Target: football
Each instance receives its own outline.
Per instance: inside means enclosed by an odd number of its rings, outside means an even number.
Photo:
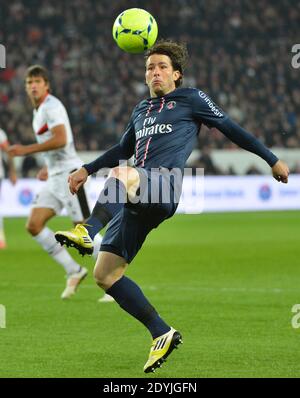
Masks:
[[[113,25],[113,37],[119,47],[126,52],[131,53],[141,53],[153,46],[157,38],[158,32],[157,24],[154,18],[150,13],[143,9],[137,8],[132,8],[124,11],[117,17]]]

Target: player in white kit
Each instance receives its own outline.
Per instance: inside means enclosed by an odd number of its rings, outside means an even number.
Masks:
[[[28,231],[33,237],[57,262],[63,266],[67,274],[67,282],[66,287],[61,296],[64,300],[74,294],[79,284],[87,276],[87,269],[79,265],[70,255],[67,250],[59,245],[55,239],[53,231],[46,226],[47,222],[64,208],[75,225],[84,221],[90,213],[84,189],[76,196],[71,195],[67,185],[68,176],[73,171],[81,167],[82,163],[75,150],[72,131],[66,109],[59,99],[50,94],[50,85],[47,70],[39,65],[33,65],[27,69],[25,80],[25,88],[33,106],[33,128],[37,142],[30,145],[14,145],[9,148],[9,153],[13,156],[22,156],[42,151],[45,159],[45,166],[38,174],[37,178],[46,182],[34,201],[26,227]],[[98,234],[94,243],[96,247],[93,254],[97,259],[102,237]]]
[[[8,139],[6,133],[0,127],[0,249],[4,249],[6,246],[6,241],[5,237],[3,219],[3,215],[1,211],[1,182],[4,177],[4,173],[3,160],[2,156],[3,152],[7,152],[9,145]],[[11,156],[7,156],[8,174],[10,180],[12,184],[15,184],[17,180],[16,174],[14,166],[13,160]]]

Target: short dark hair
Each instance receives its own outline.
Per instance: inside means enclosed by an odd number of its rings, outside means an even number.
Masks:
[[[30,77],[42,77],[47,84],[49,85],[49,89],[50,89],[50,85],[48,73],[47,69],[41,65],[36,64],[31,66],[27,69],[25,76],[25,80]]]
[[[183,78],[184,70],[187,64],[188,58],[188,52],[187,48],[185,44],[179,44],[171,40],[160,39],[154,46],[147,50],[145,57],[146,62],[151,55],[156,54],[160,54],[169,56],[172,64],[173,69],[179,71],[181,75],[179,79],[175,83],[176,87],[178,87],[182,84]]]

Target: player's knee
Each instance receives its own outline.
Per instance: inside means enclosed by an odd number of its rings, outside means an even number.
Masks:
[[[107,286],[107,276],[106,276],[99,270],[96,266],[93,272],[93,276],[96,283],[100,288],[104,289],[104,290],[109,288],[111,286]]]
[[[115,167],[111,169],[109,174],[108,177],[110,177],[118,179],[123,179],[125,174],[127,173],[127,167]]]
[[[40,223],[36,221],[32,220],[28,220],[26,224],[26,230],[33,236],[35,236],[39,234],[43,227],[44,226]]]
[[[93,274],[96,284],[101,288],[106,291],[108,289],[119,279],[119,276],[114,273],[109,273],[107,274],[102,272],[99,268],[95,267]]]
[[[120,180],[127,185],[127,183],[131,181],[134,177],[135,179],[135,175],[137,172],[131,167],[116,167],[112,169],[111,169],[109,174],[108,177],[112,177]]]

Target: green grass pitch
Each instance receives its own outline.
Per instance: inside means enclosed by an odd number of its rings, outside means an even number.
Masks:
[[[65,285],[64,272],[30,237],[24,229],[25,219],[5,219],[8,248],[0,251],[0,303],[6,307],[6,328],[0,329],[0,377],[108,377],[145,377],[150,378],[167,377],[300,377],[299,330],[291,325],[293,304],[300,303],[300,249],[299,242],[300,212],[272,212],[189,215],[176,215],[151,233],[143,248],[129,268],[127,275],[137,282],[164,319],[182,332],[184,344],[171,355],[167,363],[153,375],[145,375],[142,370],[150,348],[151,338],[147,330],[114,303],[101,304],[96,301],[102,294],[92,279],[93,259],[76,255],[74,248],[69,251],[91,271],[74,298],[63,302],[59,297]],[[57,218],[49,224],[54,230],[71,227],[67,218]]]

